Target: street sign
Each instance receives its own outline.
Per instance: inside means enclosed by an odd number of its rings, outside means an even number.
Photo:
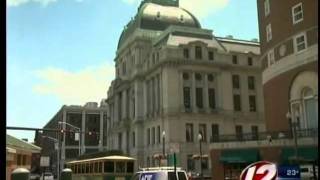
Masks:
[[[79,133],[75,133],[75,141],[79,141]]]
[[[55,142],[54,144],[55,150],[58,150],[58,142]]]
[[[41,156],[40,161],[40,166],[43,167],[49,167],[50,157],[46,156]]]
[[[172,153],[176,152],[174,153],[179,153],[180,152],[180,148],[179,143],[170,143],[170,152]]]

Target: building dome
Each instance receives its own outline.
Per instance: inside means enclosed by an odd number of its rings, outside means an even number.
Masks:
[[[124,29],[120,37],[118,45],[118,50],[128,36],[134,32],[134,30],[138,28],[148,30],[159,31],[163,31],[171,25],[183,26],[197,28],[201,28],[199,21],[188,11],[184,9],[174,5],[169,5],[151,2],[143,1],[138,9],[138,12],[134,19],[129,22]]]

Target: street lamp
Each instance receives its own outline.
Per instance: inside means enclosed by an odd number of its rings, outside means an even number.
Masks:
[[[58,140],[54,138],[47,136],[43,136],[41,137],[49,139],[53,141],[54,141],[55,145],[54,143],[56,150],[57,148],[57,167],[56,165],[57,173],[57,177],[59,180],[59,172],[60,174],[59,169],[60,171],[59,167],[60,163],[59,153],[59,149]]]
[[[293,128],[294,145],[295,154],[294,159],[296,160],[298,159],[298,155],[297,140],[297,135],[296,128],[298,124],[298,120],[299,116],[300,115],[296,114],[296,121],[293,117],[292,119],[292,116],[290,112],[287,112],[286,117],[291,123]]]
[[[80,128],[66,122],[62,122],[60,121],[57,123],[61,124],[65,124],[68,125],[73,128],[77,130],[79,134],[78,145],[79,153],[79,157],[81,154],[81,147],[80,149],[81,138],[79,137],[81,137],[80,133],[81,129]],[[65,137],[65,134],[64,135]]]
[[[163,131],[162,134],[163,150],[163,151],[162,154],[163,152],[163,157],[165,160],[165,131]]]
[[[203,138],[201,133],[199,133],[198,136],[200,151],[200,179],[202,180],[203,173],[202,172],[202,149],[201,144],[202,138]]]

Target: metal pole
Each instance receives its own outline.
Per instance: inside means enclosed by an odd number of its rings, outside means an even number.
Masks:
[[[294,136],[294,141],[295,155],[295,160],[297,164],[298,159],[298,155],[297,140],[297,134],[296,130],[297,122],[293,122],[293,126]]]
[[[202,149],[201,145],[202,137],[199,141],[200,147],[200,176],[201,180],[203,179],[202,176]]]
[[[163,156],[165,160],[165,137],[163,135]]]

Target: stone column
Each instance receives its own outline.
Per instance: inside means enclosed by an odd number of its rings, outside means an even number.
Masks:
[[[203,87],[204,93],[204,102],[203,100],[204,104],[204,108],[207,113],[211,112],[210,111],[209,102],[208,87],[208,78],[207,74],[204,74],[204,89]]]
[[[179,91],[180,91],[179,93],[181,98],[180,103],[180,108],[179,108],[181,112],[186,112],[184,105],[184,85],[183,72],[181,72],[179,73],[180,79],[179,77],[181,84],[181,86]]]
[[[62,148],[61,155],[61,159],[60,163],[61,161],[61,166],[59,167],[64,167],[63,164],[64,166],[65,156],[65,151],[66,147],[65,149],[66,144],[65,143],[66,137],[66,133],[64,133],[63,136]],[[66,123],[65,125],[66,121],[66,111],[64,108],[63,113],[63,118],[62,122],[63,121],[62,125],[62,129],[65,130],[66,130]]]
[[[99,141],[99,150],[102,151],[103,149],[103,135],[104,135],[103,131],[103,127],[104,123],[103,120],[104,112],[102,111],[100,111],[100,126]]]
[[[121,117],[123,118],[126,118],[127,116],[127,112],[126,114],[127,110],[127,104],[126,106],[127,98],[127,91],[125,90],[123,90],[122,95],[122,100],[121,98],[122,102],[121,104],[122,108],[121,115],[122,113]]]
[[[191,93],[191,102],[192,112],[197,112],[196,101],[196,85],[195,78],[195,74],[193,71],[191,74],[192,78],[191,76],[192,80]]]
[[[85,113],[86,113],[84,109],[82,112],[82,124],[81,131],[82,131],[80,139],[81,141],[81,154],[85,153],[85,129],[86,131],[85,126],[86,128],[85,121]]]

